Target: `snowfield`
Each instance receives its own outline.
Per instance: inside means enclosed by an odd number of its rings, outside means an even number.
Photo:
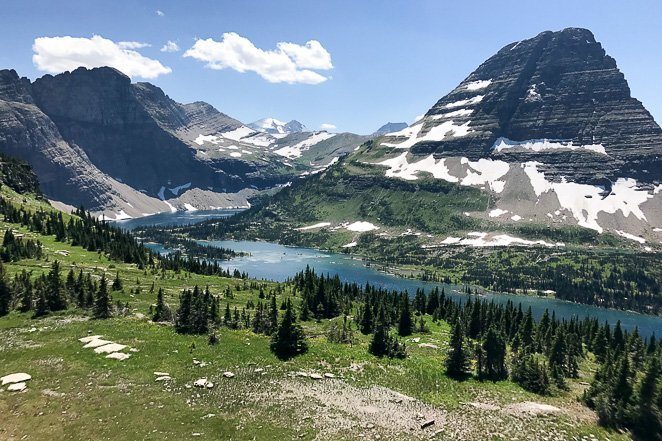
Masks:
[[[545,179],[544,173],[537,170],[538,162],[527,162],[522,165],[533,187],[535,193],[538,197],[547,192],[552,192],[556,194],[561,207],[570,210],[579,225],[602,233],[603,229],[597,222],[599,213],[615,214],[618,210],[626,217],[632,215],[639,220],[648,221],[639,206],[654,196],[647,191],[638,189],[636,181],[630,178],[620,178],[613,184],[611,193],[606,197],[602,196],[603,188],[591,185],[568,182],[551,182]]]
[[[289,159],[293,159],[301,157],[302,153],[318,143],[331,138],[336,135],[331,133],[325,132],[315,132],[310,137],[305,140],[291,146],[283,147],[274,151],[278,155],[286,157]]]
[[[449,236],[440,243],[441,246],[454,245],[459,245],[477,247],[495,247],[518,246],[534,246],[557,247],[562,247],[566,245],[560,242],[556,243],[552,243],[541,240],[534,241],[511,236],[507,234],[503,234],[491,235],[485,232],[471,232],[464,238]]]
[[[331,225],[331,223],[329,222],[321,222],[319,223],[304,227],[296,228],[296,230],[301,231],[303,231],[315,229],[326,227]]]
[[[346,226],[346,229],[350,231],[357,232],[366,232],[370,231],[377,230],[380,228],[369,222],[361,221],[357,221],[355,222],[350,224]]]
[[[408,139],[399,143],[386,143],[382,142],[381,145],[387,147],[392,147],[400,149],[408,149],[417,143],[425,141],[430,142],[435,142],[442,141],[447,138],[454,137],[464,137],[472,131],[469,126],[470,121],[460,125],[455,124],[452,120],[445,121],[438,125],[434,126],[424,135],[419,137],[420,132],[426,119],[422,119],[424,120],[399,132],[395,132],[387,136],[397,137],[408,136]]]
[[[487,79],[489,80],[480,80],[471,82],[466,84],[466,86],[465,86],[467,90],[474,91],[483,89],[487,87],[492,83],[492,79]]]
[[[492,149],[497,152],[508,151],[511,149],[523,149],[538,152],[552,150],[586,150],[605,155],[607,154],[604,147],[600,144],[582,145],[574,145],[569,141],[564,141],[544,139],[538,139],[523,141],[513,141],[506,138],[500,137],[495,142]]]

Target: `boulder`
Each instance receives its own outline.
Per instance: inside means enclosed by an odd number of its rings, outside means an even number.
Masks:
[[[3,386],[8,384],[23,383],[32,379],[31,375],[24,373],[14,373],[1,377],[0,380]]]

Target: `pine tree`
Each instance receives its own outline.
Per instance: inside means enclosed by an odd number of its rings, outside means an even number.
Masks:
[[[646,439],[659,441],[662,440],[662,409],[658,406],[661,399],[660,394],[660,383],[661,373],[659,356],[651,356],[638,389],[636,406],[635,419],[633,426],[633,431],[642,439]]]
[[[0,317],[8,314],[10,309],[12,293],[7,282],[6,277],[4,266],[0,262]]]
[[[165,303],[164,298],[164,291],[160,287],[158,292],[157,297],[156,307],[152,319],[153,322],[164,322],[172,320],[171,314],[170,310]]]
[[[40,289],[35,307],[35,311],[32,318],[38,318],[47,315],[49,311],[47,302],[46,297],[44,291]]]
[[[365,335],[370,334],[373,330],[373,324],[372,309],[369,303],[366,298],[366,302],[364,304],[362,317],[360,323],[360,332]]]
[[[121,278],[119,277],[119,273],[118,271],[112,285],[112,290],[115,291],[121,291],[123,288],[123,284]]]
[[[402,298],[400,312],[400,317],[398,323],[398,334],[401,336],[408,336],[412,334],[413,330],[412,316],[411,314],[409,300],[407,296],[403,294]]]
[[[51,270],[46,277],[47,282],[46,287],[46,298],[49,311],[58,311],[66,309],[67,305],[64,295],[63,285],[60,276],[60,266],[58,261],[54,261],[51,267]]]
[[[447,357],[445,363],[446,371],[449,376],[459,378],[464,377],[469,371],[469,356],[465,345],[463,332],[459,320],[456,320],[449,344],[450,345]]]
[[[505,339],[502,334],[494,329],[494,327],[490,327],[482,342],[479,361],[480,368],[478,373],[480,377],[496,381],[507,378],[508,374],[505,361],[506,355],[506,344]]]
[[[293,310],[291,302],[288,300],[285,312],[280,324],[277,324],[277,329],[272,338],[270,346],[271,351],[279,358],[285,360],[289,359],[293,357],[307,352],[308,348],[305,336],[303,330],[296,322],[295,314]]]
[[[567,369],[567,348],[564,336],[562,332],[557,332],[549,355],[549,365],[551,377],[559,388],[566,388],[565,380]]]
[[[94,308],[94,319],[106,319],[111,317],[112,313],[112,300],[108,292],[107,281],[104,273],[100,281]]]

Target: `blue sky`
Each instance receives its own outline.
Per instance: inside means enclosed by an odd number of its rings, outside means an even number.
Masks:
[[[31,80],[45,74],[33,64],[33,45],[36,38],[69,36],[89,39],[95,34],[110,42],[142,42],[152,46],[126,49],[135,51],[152,65],[145,75],[158,75],[147,80],[163,88],[177,102],[206,101],[224,112],[247,123],[268,115],[284,120],[297,119],[313,130],[326,123],[337,127],[338,131],[369,133],[388,121],[411,121],[434,104],[481,63],[507,43],[535,36],[538,32],[574,26],[590,28],[627,77],[634,96],[642,101],[659,123],[662,119],[662,25],[662,1],[643,1],[509,1],[251,1],[56,1],[2,1],[0,20],[0,68],[13,68]],[[238,72],[236,61],[225,46],[218,46],[226,33],[235,33],[234,42],[269,51],[256,71]],[[210,55],[201,45],[192,57],[182,55],[196,44],[197,39],[210,42],[208,50],[225,50],[221,61],[212,60],[220,70],[207,67]],[[50,44],[40,67],[59,68],[52,52],[62,47]],[[302,51],[310,40],[318,41],[322,52]],[[181,49],[175,53],[159,50],[170,40]],[[279,42],[296,43],[289,49],[277,49]],[[64,40],[43,40],[47,43],[67,44]],[[298,75],[293,85],[285,81]],[[275,66],[283,59],[291,64]],[[134,74],[133,81],[146,81]],[[268,57],[275,63],[264,66]],[[302,59],[291,62],[299,52]]]

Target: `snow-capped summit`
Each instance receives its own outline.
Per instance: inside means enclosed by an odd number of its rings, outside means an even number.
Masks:
[[[295,120],[293,120],[287,123],[274,118],[264,118],[247,125],[254,130],[275,135],[286,135],[297,132],[302,132],[306,130],[306,127],[301,123]]]

